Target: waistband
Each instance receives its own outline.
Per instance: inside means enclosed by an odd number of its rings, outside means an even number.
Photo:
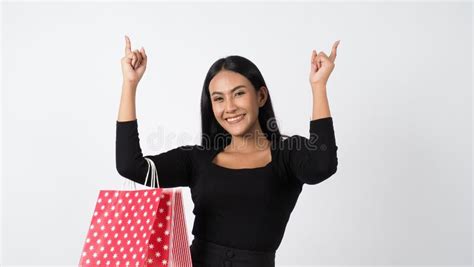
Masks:
[[[275,252],[254,251],[234,248],[221,245],[215,243],[200,239],[195,237],[192,242],[191,249],[207,259],[215,259],[219,261],[224,263],[223,266],[233,266],[232,263],[234,263],[234,266],[241,266],[237,263],[246,263],[249,265],[240,265],[243,266],[254,266],[250,264],[254,264],[256,266],[274,266],[275,256]]]

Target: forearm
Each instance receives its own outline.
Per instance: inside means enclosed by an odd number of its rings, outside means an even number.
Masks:
[[[129,84],[125,82],[122,85],[122,92],[119,110],[118,117],[118,121],[120,122],[127,121],[136,120],[136,107],[135,103],[136,95],[136,89],[137,89],[136,85]]]
[[[312,120],[320,119],[322,118],[331,117],[328,100],[327,95],[326,87],[324,86],[312,86],[313,104]]]

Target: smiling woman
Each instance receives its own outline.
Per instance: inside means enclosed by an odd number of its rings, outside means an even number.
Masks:
[[[195,237],[190,247],[194,266],[248,266],[275,267],[275,254],[282,240],[290,215],[305,184],[317,184],[327,179],[336,172],[338,163],[337,150],[332,118],[320,114],[328,114],[325,101],[320,77],[312,84],[314,99],[324,106],[312,109],[316,112],[309,124],[309,138],[297,135],[288,136],[280,133],[275,117],[268,88],[258,68],[249,59],[234,55],[217,60],[210,68],[205,78],[201,96],[201,121],[202,131],[201,144],[185,145],[154,155],[143,156],[139,143],[137,119],[117,120],[116,145],[116,156],[117,170],[121,175],[138,183],[145,184],[147,168],[145,157],[155,162],[160,188],[183,186],[190,187],[195,217],[192,233]],[[134,98],[125,92],[122,99],[121,108],[134,111]],[[311,70],[324,69],[316,64]]]
[[[224,144],[229,146],[224,150],[228,152],[239,152],[244,154],[258,150],[258,144],[266,145],[267,140],[274,140],[282,138],[277,123],[268,123],[275,120],[271,99],[264,79],[257,67],[249,59],[235,55],[216,61],[211,67],[206,77],[201,95],[202,128],[203,132],[201,145],[217,148]],[[224,143],[220,143],[221,139],[215,137],[223,137]]]

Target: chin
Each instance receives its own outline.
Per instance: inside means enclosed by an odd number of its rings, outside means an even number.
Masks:
[[[225,125],[227,126],[223,127],[227,132],[233,136],[238,136],[243,135],[246,131],[246,127],[245,125],[236,127],[231,127],[233,126]],[[226,123],[225,121],[224,123]]]

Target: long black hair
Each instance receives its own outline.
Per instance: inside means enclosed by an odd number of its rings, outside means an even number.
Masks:
[[[231,140],[231,135],[219,124],[214,115],[212,109],[212,105],[209,90],[209,85],[214,76],[222,70],[227,70],[239,73],[247,78],[251,83],[257,92],[263,85],[268,89],[261,73],[255,64],[246,58],[238,55],[232,55],[217,60],[210,68],[206,76],[203,87],[201,97],[201,122],[202,128],[201,141],[201,145],[207,148],[213,148],[215,149],[227,146]],[[263,132],[267,139],[271,141],[272,145],[277,144],[284,137],[288,137],[288,135],[284,135],[280,133],[275,116],[269,92],[265,105],[259,108],[259,112],[258,119]]]

